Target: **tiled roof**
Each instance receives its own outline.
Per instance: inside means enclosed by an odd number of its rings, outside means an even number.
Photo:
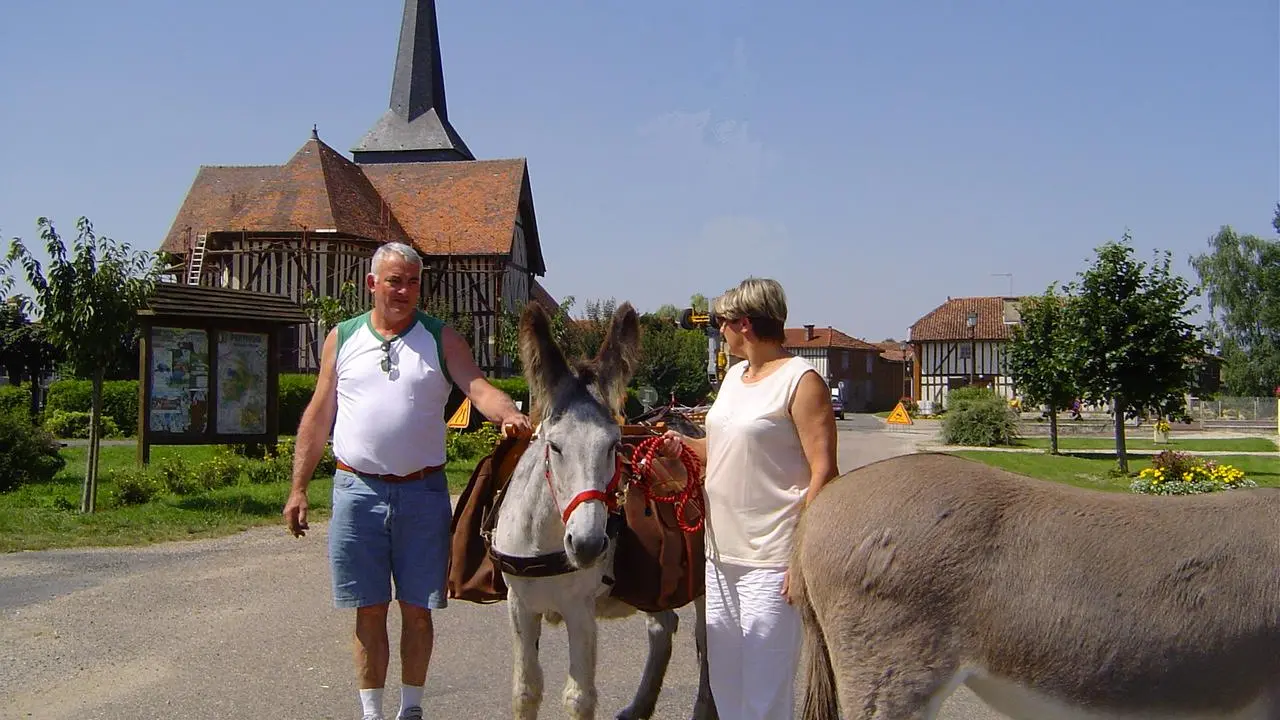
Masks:
[[[202,232],[260,232],[299,233],[303,230],[330,229],[340,234],[377,242],[396,240],[410,243],[425,255],[504,255],[510,253],[517,219],[523,217],[531,270],[538,274],[546,271],[531,207],[533,203],[524,159],[356,165],[314,136],[283,166],[201,167],[160,249],[179,254],[188,251],[191,237]]]
[[[190,248],[191,237],[205,228],[231,230],[230,220],[262,187],[267,181],[279,174],[280,166],[205,166],[200,168],[160,250],[168,252],[185,254]]]
[[[504,254],[510,252],[525,176],[525,162],[521,160],[488,160],[480,161],[369,164],[360,167],[389,206],[421,252],[432,255],[455,254]],[[540,251],[531,244],[530,250],[538,252],[537,261],[541,263]]]
[[[287,229],[300,230],[333,229],[339,233],[373,240],[408,242],[408,237],[361,169],[318,139],[312,138],[273,177],[262,182],[254,198],[231,218],[229,229],[257,232]]]
[[[909,348],[904,352],[901,348],[899,342],[879,342],[874,343],[881,351],[880,356],[886,360],[893,362],[904,362],[911,357],[912,352]]]
[[[542,284],[534,279],[530,294],[530,299],[537,301],[549,313],[554,315],[559,312],[559,305]]]
[[[807,328],[785,328],[785,335],[784,348],[836,348],[879,351],[878,347],[862,340],[850,336],[838,330],[831,328],[818,328],[814,327],[812,339],[806,339]]]
[[[970,339],[970,331],[967,325],[967,317],[970,312],[977,312],[977,323],[973,336],[976,340],[1008,340],[1012,338],[1011,327],[1020,319],[1016,308],[1021,298],[995,296],[981,297],[951,298],[918,320],[910,328],[910,338],[912,342]]]

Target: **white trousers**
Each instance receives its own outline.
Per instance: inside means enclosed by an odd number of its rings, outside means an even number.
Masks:
[[[706,565],[706,608],[709,681],[719,716],[728,720],[792,720],[794,716],[794,691],[801,636],[801,626],[798,613],[782,596],[784,569],[756,568],[714,562],[708,558]]]

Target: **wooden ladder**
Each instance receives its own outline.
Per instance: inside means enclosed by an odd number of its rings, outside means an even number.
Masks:
[[[199,285],[200,283],[207,241],[207,233],[200,233],[197,237],[191,251],[191,255],[187,275],[187,285]]]

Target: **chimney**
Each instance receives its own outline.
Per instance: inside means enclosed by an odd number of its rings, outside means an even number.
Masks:
[[[814,338],[814,332],[815,324],[804,324],[805,334],[805,341],[812,341]]]

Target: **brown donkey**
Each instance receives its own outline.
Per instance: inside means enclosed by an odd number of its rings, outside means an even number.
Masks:
[[[924,454],[894,458],[857,469],[829,484],[805,512],[792,561],[792,594],[804,622],[807,683],[804,720],[932,720],[946,697],[962,682],[993,708],[1017,720],[1099,720],[1151,718],[1280,720],[1280,489],[1251,489],[1183,497],[1158,497],[1080,489],[1025,477],[946,454]]]

